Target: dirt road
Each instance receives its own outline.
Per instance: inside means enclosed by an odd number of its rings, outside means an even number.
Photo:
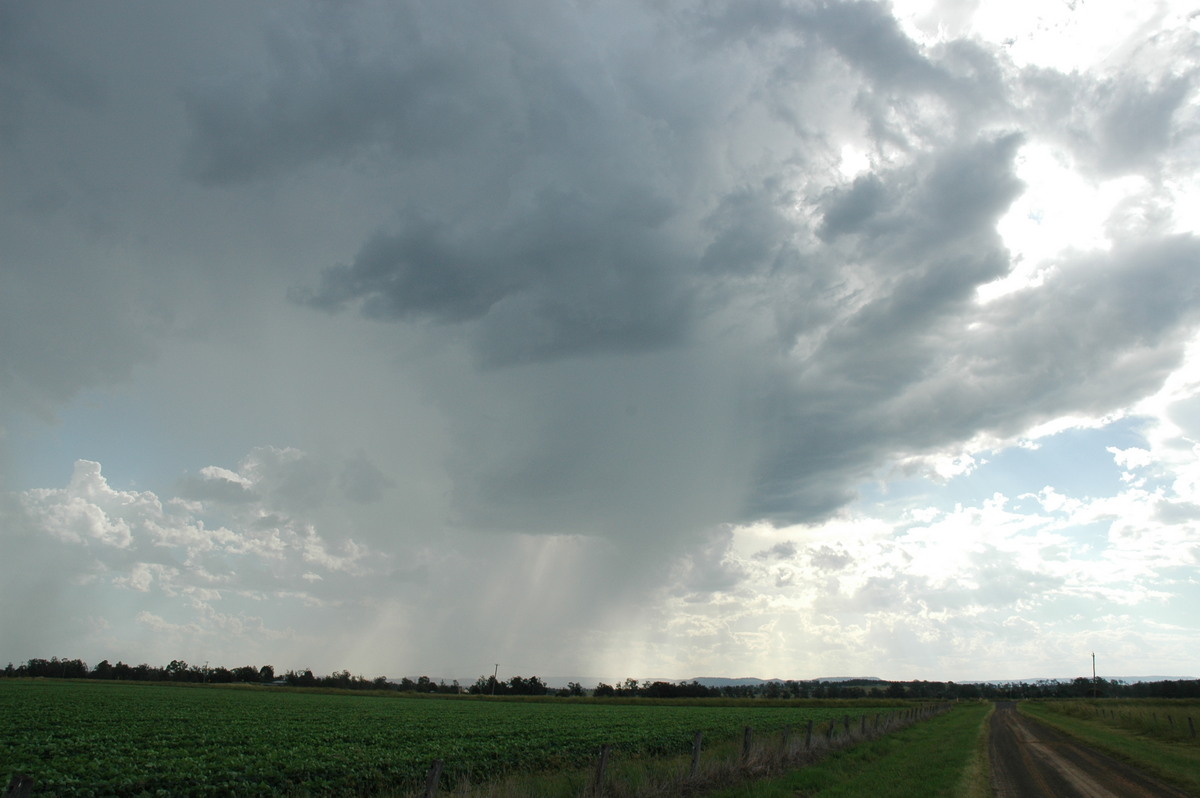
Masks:
[[[990,724],[990,750],[993,786],[997,798],[1169,798],[1191,798],[1188,794],[1157,781],[1047,726],[1019,714],[1014,702],[999,702]]]

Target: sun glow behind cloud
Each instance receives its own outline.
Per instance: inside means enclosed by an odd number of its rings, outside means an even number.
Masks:
[[[726,560],[749,575],[738,596],[760,608],[755,617],[802,631],[801,638],[821,639],[824,616],[851,620],[865,650],[877,650],[876,668],[888,661],[921,662],[905,637],[937,646],[936,669],[966,678],[979,651],[989,651],[996,672],[1012,678],[1055,672],[1071,645],[1111,648],[1135,627],[1131,616],[1110,617],[1105,626],[1090,626],[1090,637],[1070,627],[1083,621],[1081,602],[1129,608],[1157,604],[1177,615],[1198,591],[1172,578],[1172,588],[1158,589],[1164,575],[1181,568],[1186,572],[1200,564],[1194,521],[1164,522],[1162,507],[1188,500],[1186,484],[1150,490],[1143,480],[1160,466],[1147,450],[1113,450],[1114,465],[1126,470],[1127,487],[1111,496],[1067,497],[1049,486],[1035,494],[1012,497],[997,494],[979,504],[949,509],[902,504],[902,513],[872,517],[862,507],[821,525],[779,529],[752,525],[734,529]],[[1008,651],[990,647],[994,629],[1023,628],[1025,641]],[[1168,656],[1174,668],[1187,670],[1187,646],[1174,645]],[[763,645],[763,669],[787,666],[769,659],[772,647]],[[803,662],[806,656],[797,650],[791,654]]]
[[[1155,0],[1143,3],[1066,1],[1049,3],[1036,0],[979,0],[969,3],[959,3],[954,0],[892,0],[891,5],[907,33],[927,46],[959,36],[974,36],[1003,48],[1008,56],[1019,66],[1034,65],[1066,72],[1082,71],[1122,62],[1142,42],[1163,31],[1188,27],[1200,31],[1193,4],[1183,0]]]

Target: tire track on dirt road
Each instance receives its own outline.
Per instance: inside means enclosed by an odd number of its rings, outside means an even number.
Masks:
[[[990,753],[994,794],[999,798],[1194,798],[1187,793],[1165,784],[1058,731],[1018,713],[1015,702],[998,702],[990,723]]]

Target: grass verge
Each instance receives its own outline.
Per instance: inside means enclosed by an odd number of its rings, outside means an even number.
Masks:
[[[702,796],[750,794],[720,792],[735,786],[774,780],[783,774],[825,759],[834,752],[869,745],[872,740],[904,734],[909,727],[929,724],[954,710],[952,704],[910,704],[906,711],[859,718],[857,723],[850,723],[849,718],[807,728],[793,728],[791,733],[770,733],[748,739],[724,739],[705,746],[699,761],[691,762],[691,755],[672,757],[615,757],[605,774],[602,788],[597,791],[596,768],[568,770],[538,774],[514,774],[510,777],[480,785],[459,784],[451,794],[456,798],[557,798],[581,796],[611,798],[698,798]],[[954,793],[968,798],[990,798],[990,788],[981,793]],[[986,761],[978,769],[986,775]]]
[[[990,720],[996,705],[991,702],[980,723],[979,730],[976,736],[975,749],[962,773],[956,789],[952,794],[957,798],[993,798],[990,756]]]
[[[823,760],[783,776],[712,793],[711,798],[808,798],[855,798],[860,796],[906,798],[915,795],[952,798],[983,798],[991,794],[987,749],[987,719],[994,706],[989,702],[959,704],[952,711],[882,738],[835,753]]]
[[[1019,711],[1097,748],[1116,759],[1129,763],[1183,789],[1200,793],[1200,747],[1158,739],[1108,725],[1097,719],[1083,719],[1054,712],[1051,705],[1038,702],[1023,701],[1018,704]]]

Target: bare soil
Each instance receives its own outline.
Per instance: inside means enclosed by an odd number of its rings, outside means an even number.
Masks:
[[[990,724],[990,752],[994,795],[1001,798],[1193,798],[1187,794],[1110,757],[1073,738],[1018,713],[1015,702],[998,702]]]

